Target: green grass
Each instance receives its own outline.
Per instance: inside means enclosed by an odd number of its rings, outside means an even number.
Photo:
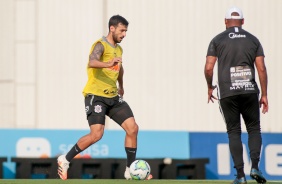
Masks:
[[[90,179],[92,180],[86,179],[71,179],[63,181],[64,180],[56,179],[0,179],[0,184],[52,184],[133,184],[131,183],[138,184],[185,184],[229,184],[233,181],[229,180],[161,180],[155,179],[142,181],[138,180],[134,180],[114,179]],[[268,181],[267,184],[275,184],[282,183],[282,181]],[[255,180],[250,180],[249,179],[248,184],[256,184]]]

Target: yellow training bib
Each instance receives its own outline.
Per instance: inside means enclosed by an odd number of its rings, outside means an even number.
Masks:
[[[83,95],[85,96],[88,94],[93,94],[98,96],[109,97],[109,98],[114,97],[118,95],[117,80],[119,73],[121,65],[121,63],[119,63],[119,64],[109,68],[91,68],[87,67],[88,80],[85,87],[83,91]],[[91,54],[94,48],[97,43],[101,43],[104,47],[104,51],[100,59],[101,62],[107,62],[112,60],[113,58],[118,57],[122,57],[122,53],[123,51],[120,45],[114,46],[107,41],[105,37],[103,37],[94,43],[91,48],[90,53]]]

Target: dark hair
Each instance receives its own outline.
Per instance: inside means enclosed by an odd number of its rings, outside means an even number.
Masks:
[[[119,15],[115,15],[111,17],[109,21],[109,24],[108,25],[110,30],[110,26],[114,26],[114,27],[118,26],[119,23],[124,24],[122,25],[128,26],[129,23],[128,22],[125,18]]]

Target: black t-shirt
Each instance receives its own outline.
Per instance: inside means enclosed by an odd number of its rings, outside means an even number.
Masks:
[[[259,93],[259,89],[255,80],[255,71],[254,64],[256,57],[260,56],[264,56],[263,49],[258,39],[250,33],[239,27],[230,27],[220,34],[213,38],[208,47],[207,56],[214,56],[218,58],[218,98],[221,99],[230,96],[249,93]]]

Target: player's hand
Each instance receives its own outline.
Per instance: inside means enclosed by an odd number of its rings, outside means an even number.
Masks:
[[[124,89],[123,88],[119,88],[118,91],[118,93],[122,98],[124,94]]]
[[[213,103],[215,102],[212,100],[217,100],[217,98],[212,94],[214,89],[217,87],[215,86],[210,87],[212,88],[208,88],[208,103],[211,101]]]
[[[267,110],[269,109],[267,96],[262,96],[260,100],[260,109],[262,106],[262,113],[264,114],[269,111]]]
[[[117,65],[117,64],[122,62],[122,58],[118,57],[114,58],[110,61],[108,63],[107,61],[107,66],[110,67]]]

